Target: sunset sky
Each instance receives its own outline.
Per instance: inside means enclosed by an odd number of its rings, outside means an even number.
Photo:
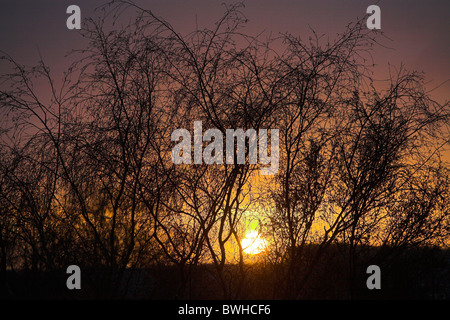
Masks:
[[[339,0],[298,1],[278,0],[246,0],[243,12],[249,20],[247,28],[248,33],[255,34],[265,31],[275,34],[288,32],[299,35],[308,34],[310,25],[318,34],[328,34],[331,38],[338,32],[342,32],[347,24],[364,15],[368,6],[377,3],[381,9],[381,29],[392,41],[387,39],[382,43],[391,49],[380,47],[374,53],[376,66],[375,77],[381,80],[385,77],[389,64],[397,67],[403,63],[407,69],[425,72],[428,89],[436,88],[432,93],[432,97],[442,103],[447,99],[450,91],[450,44],[448,14],[450,10],[450,2],[445,0],[421,1],[411,1],[401,0],[391,1]],[[69,50],[82,48],[86,45],[77,31],[66,29],[66,8],[73,3],[81,8],[82,18],[97,16],[94,9],[105,2],[83,0],[69,1],[1,0],[0,5],[0,51],[6,52],[19,62],[30,65],[35,64],[41,55],[50,67],[53,75],[58,79],[71,61],[64,56]],[[140,0],[135,2],[169,21],[178,32],[185,33],[194,30],[196,24],[200,27],[211,27],[224,11],[223,0],[194,0],[190,1],[178,0]],[[0,64],[0,72],[4,72],[4,64]],[[224,1],[229,4],[235,1]]]
[[[331,299],[450,298],[450,271],[450,167],[450,0],[121,0],[137,6],[108,6],[108,0],[0,0],[0,298],[97,298],[254,299]],[[381,7],[381,30],[367,30],[362,22],[368,18],[367,8],[372,5]],[[82,31],[67,28],[69,5],[81,8]],[[83,271],[83,291],[65,281],[72,265]],[[377,267],[375,288],[366,280],[369,268]],[[381,267],[384,291],[366,291],[379,288]],[[89,17],[100,23],[85,23]]]
[[[393,41],[385,42],[393,50],[381,49],[376,52],[375,58],[380,67],[385,67],[388,62],[397,66],[402,62],[409,68],[425,72],[431,87],[439,85],[450,78],[450,44],[448,14],[450,10],[450,2],[445,0],[419,1],[396,0],[377,2],[381,9],[381,29]],[[64,56],[69,50],[84,46],[76,31],[67,30],[65,23],[67,18],[66,9],[70,4],[76,4],[81,8],[82,18],[96,15],[92,10],[105,2],[97,0],[90,1],[84,0],[69,1],[43,0],[38,1],[30,0],[1,0],[0,5],[0,50],[5,51],[24,63],[34,63],[39,57],[38,51],[57,73],[65,63]],[[346,24],[364,15],[367,7],[377,1],[353,0],[331,0],[305,1],[271,0],[246,0],[244,12],[249,20],[248,29],[249,33],[257,33],[263,30],[276,34],[280,32],[288,32],[301,35],[308,31],[308,24],[318,32],[332,35],[343,30]],[[169,21],[179,31],[191,31],[196,23],[200,26],[210,26],[224,11],[222,3],[233,3],[232,1],[214,0],[140,0],[135,2]],[[436,99],[444,99],[450,88],[450,83],[448,82],[435,91]]]

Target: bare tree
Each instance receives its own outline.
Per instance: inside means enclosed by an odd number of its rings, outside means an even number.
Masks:
[[[7,269],[58,270],[74,263],[89,269],[100,296],[119,297],[125,294],[134,270],[158,264],[177,266],[180,278],[177,296],[189,298],[192,272],[198,264],[205,264],[225,299],[244,297],[247,276],[251,269],[245,258],[242,240],[245,233],[244,222],[252,207],[262,217],[261,233],[269,238],[268,266],[275,275],[274,297],[299,298],[315,269],[333,244],[341,243],[348,265],[346,277],[352,297],[362,250],[371,245],[379,245],[379,256],[386,247],[404,248],[409,246],[445,243],[449,238],[448,204],[449,178],[447,165],[438,159],[440,150],[449,140],[442,137],[449,118],[449,104],[436,104],[425,90],[422,75],[402,69],[391,76],[385,89],[376,88],[372,77],[371,48],[378,43],[378,34],[366,28],[363,20],[350,25],[332,41],[311,31],[309,41],[289,34],[267,39],[243,33],[245,22],[241,2],[228,7],[213,28],[200,29],[182,35],[167,21],[129,1],[113,1],[104,6],[105,16],[87,21],[80,34],[88,41],[88,46],[73,53],[77,58],[58,86],[44,61],[31,68],[23,66],[4,53],[2,60],[11,66],[11,73],[3,75],[0,86],[0,112],[5,115],[0,134],[0,284],[6,284]],[[172,134],[177,128],[191,129],[196,121],[202,121],[202,134],[208,129],[215,129],[225,138],[228,129],[256,130],[280,129],[280,161],[278,173],[262,180],[258,172],[262,164],[250,160],[251,141],[243,142],[245,163],[237,162],[239,144],[233,145],[234,161],[228,163],[224,157],[211,164],[195,160],[190,163],[174,164]],[[136,19],[120,29],[110,26],[132,10],[136,12]],[[35,81],[45,82],[48,91],[37,91]],[[214,155],[226,153],[226,144],[221,144],[223,150],[214,149]],[[210,145],[201,139],[202,148]]]
[[[401,70],[397,77],[393,76],[385,93],[373,87],[369,64],[363,58],[377,42],[373,35],[366,31],[360,21],[351,26],[332,43],[321,44],[318,36],[311,37],[309,45],[291,36],[287,36],[288,54],[282,58],[289,71],[285,73],[287,95],[283,101],[284,105],[280,116],[284,157],[276,181],[277,188],[272,192],[274,211],[268,216],[269,226],[273,227],[274,240],[281,251],[276,257],[287,268],[282,278],[285,284],[282,288],[287,297],[297,297],[325,251],[333,242],[348,244],[349,267],[348,272],[350,291],[353,286],[359,248],[371,243],[373,234],[385,228],[386,212],[411,177],[404,173],[412,166],[424,164],[415,156],[423,152],[425,146],[431,147],[432,155],[440,148],[439,127],[448,121],[448,104],[440,105],[435,102],[424,92],[421,75]],[[305,250],[313,243],[318,244],[315,253],[306,259]],[[414,233],[417,237],[420,232],[417,228]]]

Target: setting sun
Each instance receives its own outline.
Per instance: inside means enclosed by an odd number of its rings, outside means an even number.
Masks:
[[[253,230],[248,232],[242,242],[243,251],[248,254],[257,254],[265,250],[267,244],[265,240],[260,237],[257,231]]]

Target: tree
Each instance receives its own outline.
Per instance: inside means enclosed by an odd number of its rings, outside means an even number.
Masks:
[[[54,80],[47,65],[42,61],[35,67],[24,67],[6,54],[1,58],[12,67],[11,73],[3,75],[0,90],[0,110],[5,115],[1,130],[0,197],[0,282],[6,283],[6,268],[42,271],[57,270],[75,263],[90,271],[91,281],[101,297],[121,297],[127,293],[127,286],[135,270],[159,264],[176,266],[179,273],[178,297],[192,297],[191,274],[198,264],[205,264],[224,298],[245,298],[246,279],[253,266],[247,264],[241,241],[245,233],[245,222],[252,209],[261,221],[260,233],[269,238],[268,266],[275,275],[274,297],[300,298],[312,274],[332,246],[338,243],[347,262],[346,278],[350,297],[355,293],[355,277],[362,258],[361,252],[374,245],[379,246],[375,254],[381,256],[389,248],[445,243],[448,239],[448,167],[439,158],[440,149],[449,141],[443,139],[450,114],[449,105],[434,102],[424,89],[424,80],[421,74],[400,69],[383,88],[376,87],[372,77],[371,48],[379,43],[378,34],[366,28],[363,20],[351,24],[332,41],[312,32],[308,41],[290,34],[262,40],[243,31],[246,22],[241,3],[229,6],[213,28],[198,29],[186,35],[180,33],[167,21],[129,1],[113,1],[104,6],[105,15],[97,20],[89,19],[79,33],[88,41],[87,47],[71,54],[77,58],[58,85]],[[258,172],[264,164],[250,161],[253,141],[233,144],[234,160],[209,164],[202,161],[174,164],[172,133],[181,128],[188,130],[201,120],[203,133],[213,128],[225,138],[228,129],[258,130],[279,129],[279,167],[276,175],[263,177]],[[132,9],[137,18],[123,28],[111,28],[109,22],[116,23]],[[226,143],[218,143],[216,135],[211,143],[200,141],[203,151],[217,141],[214,156],[227,153]],[[36,91],[35,81],[46,82],[48,91]],[[239,147],[244,149],[245,163],[237,162]]]
[[[285,92],[291,93],[283,99],[284,106],[279,116],[284,156],[272,195],[274,208],[268,219],[278,246],[284,252],[278,256],[287,269],[282,277],[286,297],[297,297],[325,251],[333,242],[348,244],[348,268],[349,290],[352,295],[359,250],[366,245],[375,244],[373,236],[386,228],[387,215],[395,214],[390,208],[417,172],[412,169],[430,162],[430,157],[435,156],[443,144],[439,138],[440,128],[448,122],[449,104],[441,105],[432,100],[424,90],[423,78],[420,74],[400,70],[397,77],[392,77],[385,91],[375,88],[364,55],[377,42],[372,34],[365,29],[360,21],[352,25],[332,43],[321,44],[318,37],[311,38],[309,45],[289,35],[285,39],[289,45],[286,56],[281,58],[290,71],[285,73]],[[430,238],[448,237],[442,226],[441,214],[428,212],[436,218],[434,227],[427,225],[427,231],[434,234]],[[318,244],[317,251],[306,259],[305,249],[312,243]],[[429,192],[437,198],[424,200],[431,204],[441,197],[440,192]],[[417,228],[413,230],[414,237],[420,237],[421,230]],[[432,150],[425,156],[420,156],[426,147]]]

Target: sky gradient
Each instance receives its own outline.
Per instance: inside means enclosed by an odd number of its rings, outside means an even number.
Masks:
[[[434,89],[430,95],[440,103],[447,101],[450,90],[450,24],[447,19],[450,8],[450,0],[408,0],[385,1],[347,0],[290,1],[286,0],[247,0],[242,11],[249,20],[246,30],[251,34],[257,34],[263,31],[275,34],[289,32],[295,35],[309,34],[309,26],[319,34],[327,34],[332,38],[336,33],[344,31],[346,25],[365,15],[367,7],[372,4],[378,4],[381,9],[381,31],[392,40],[382,42],[390,48],[379,47],[374,52],[375,78],[380,80],[386,77],[389,65],[398,67],[402,64],[409,70],[424,71],[428,90]],[[61,79],[62,73],[73,61],[65,57],[70,50],[83,48],[86,44],[77,31],[66,29],[67,12],[65,8],[74,3],[81,8],[82,19],[99,15],[94,9],[107,1],[91,0],[64,1],[58,0],[23,0],[19,1],[7,0],[0,0],[0,50],[10,55],[20,63],[31,65],[36,64],[41,55],[56,79]],[[212,27],[214,22],[224,13],[223,3],[231,4],[236,1],[210,0],[135,0],[137,4],[152,11],[172,24],[177,32],[186,33],[194,30],[197,24],[200,28]],[[5,65],[0,61],[0,73],[5,73]]]
[[[393,49],[380,48],[376,50],[374,56],[381,75],[389,64],[399,66],[402,62],[407,68],[425,72],[430,89],[442,85],[432,95],[440,101],[445,101],[450,90],[450,81],[443,83],[450,78],[450,24],[447,19],[450,11],[450,2],[445,0],[421,1],[378,1],[381,11],[381,30],[393,41],[385,41],[386,45]],[[0,50],[6,52],[22,63],[33,64],[38,60],[40,54],[48,62],[53,71],[57,73],[63,70],[68,62],[64,55],[73,48],[81,48],[85,45],[77,32],[66,29],[66,8],[71,4],[76,4],[81,8],[82,18],[96,16],[94,9],[105,2],[97,0],[56,1],[44,0],[37,1],[27,0],[16,1],[2,0],[0,4]],[[308,31],[308,25],[318,32],[333,35],[344,30],[346,25],[357,18],[365,15],[366,8],[376,1],[346,0],[290,1],[246,0],[243,11],[249,20],[247,31],[254,34],[264,31],[274,34],[288,32],[301,35]],[[139,0],[135,2],[151,10],[171,23],[180,32],[194,30],[196,22],[200,27],[212,25],[224,11],[223,0],[193,0],[189,1],[175,0]]]

